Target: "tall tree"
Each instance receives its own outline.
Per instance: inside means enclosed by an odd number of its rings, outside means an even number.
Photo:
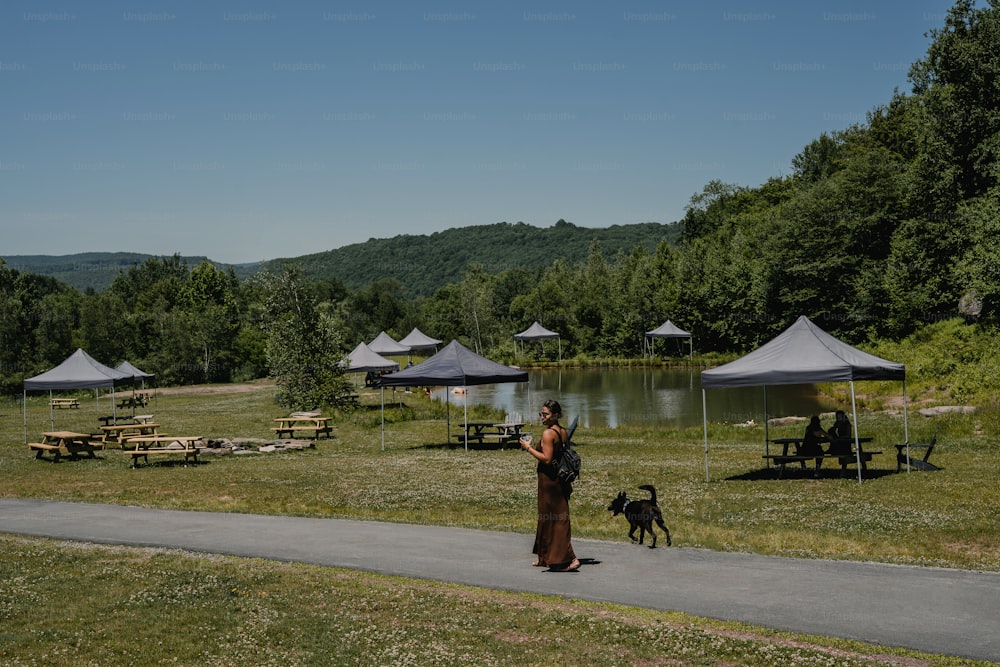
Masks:
[[[920,159],[921,180],[928,195],[927,203],[934,213],[953,212],[961,200],[978,197],[997,184],[999,175],[996,166],[1000,160],[1000,0],[987,0],[988,7],[977,8],[972,0],[957,0],[948,13],[943,28],[929,31],[932,42],[925,57],[912,66],[909,74],[915,94],[920,96],[925,112],[925,121],[929,129],[926,147]]]
[[[271,375],[276,378],[278,404],[294,410],[306,410],[342,403],[349,391],[343,361],[345,352],[340,333],[335,327],[335,320],[318,302],[315,295],[296,269],[290,268],[280,274],[262,273],[257,278],[264,287],[264,327],[267,338],[267,356]]]

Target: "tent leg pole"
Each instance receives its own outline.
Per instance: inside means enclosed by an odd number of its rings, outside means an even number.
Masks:
[[[763,395],[765,430],[765,454],[769,456],[769,433],[767,401],[766,384],[763,389]],[[765,459],[767,462],[767,467],[770,468],[771,460],[769,457]]]
[[[907,402],[906,382],[904,377],[903,382],[903,397],[904,419],[904,441],[906,444],[906,454],[907,472],[910,473],[910,451],[909,444],[908,425]]]
[[[708,447],[707,424],[707,414],[706,393],[704,388],[702,389],[703,409],[703,418],[704,440],[705,468],[705,481],[709,482],[709,460]]]
[[[858,425],[856,405],[855,390],[853,379],[850,383],[852,404],[852,410],[854,422],[853,426],[855,438],[856,464],[859,484],[862,483],[862,473],[861,450],[860,443],[858,437]]]
[[[384,407],[384,386],[380,387],[381,395],[381,420],[382,418],[381,427],[381,448],[383,452],[385,449],[385,430]]]

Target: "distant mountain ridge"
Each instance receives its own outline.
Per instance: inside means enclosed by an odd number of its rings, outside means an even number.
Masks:
[[[621,251],[628,252],[640,245],[651,252],[663,239],[675,244],[680,234],[679,225],[649,222],[598,228],[586,228],[561,220],[550,227],[540,228],[522,222],[512,223],[503,222],[450,229],[428,235],[401,235],[387,239],[375,239],[319,253],[286,259],[276,259],[266,263],[271,270],[292,264],[299,266],[307,276],[319,279],[335,277],[349,288],[356,289],[380,279],[398,279],[413,296],[429,296],[443,286],[459,282],[470,263],[479,263],[487,273],[496,274],[514,268],[534,269],[551,265],[554,260],[561,259],[572,265],[586,260],[592,241],[599,241],[604,255],[610,260]]]
[[[522,223],[500,223],[455,228],[427,235],[402,235],[385,239],[377,239],[293,258],[279,258],[255,263],[234,265],[217,262],[205,257],[181,257],[191,267],[207,260],[224,269],[231,267],[241,281],[264,269],[277,270],[293,265],[300,267],[305,275],[313,279],[338,280],[352,290],[382,279],[391,278],[400,281],[412,296],[428,296],[441,287],[458,282],[470,263],[479,263],[487,273],[499,273],[512,268],[540,269],[559,258],[572,265],[586,260],[592,241],[598,241],[605,256],[610,260],[620,252],[628,252],[640,245],[650,252],[663,240],[675,243],[679,235],[678,224],[641,223],[600,228],[585,228],[560,220],[551,227],[541,228]],[[81,291],[89,289],[99,292],[109,286],[119,272],[143,263],[154,255],[134,253],[82,253],[62,256],[36,255],[13,255],[4,257],[9,267],[19,271],[51,276]]]
[[[163,257],[172,255],[153,255],[138,253],[115,252],[113,253],[92,252],[67,255],[16,255],[2,256],[9,268],[26,273],[49,276],[81,291],[92,289],[98,293],[107,288],[120,272],[142,264],[147,260],[154,257]],[[241,279],[260,271],[260,263],[231,266]],[[203,256],[182,256],[183,260],[192,268],[204,261],[213,261]],[[231,265],[217,262],[212,263],[225,269]]]

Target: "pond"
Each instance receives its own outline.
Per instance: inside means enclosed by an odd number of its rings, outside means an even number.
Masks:
[[[550,369],[529,371],[529,382],[471,386],[461,393],[450,388],[434,388],[433,397],[459,407],[465,404],[487,404],[509,413],[518,413],[528,422],[537,421],[535,414],[545,400],[552,398],[561,402],[567,420],[579,415],[581,427],[618,427],[622,425],[672,425],[684,427],[702,425],[702,394],[699,370],[657,369]],[[753,420],[760,422],[764,417],[764,393],[761,387],[707,390],[708,421],[738,423]],[[769,386],[766,393],[768,416],[806,416],[836,409],[833,403],[823,401],[812,385]]]

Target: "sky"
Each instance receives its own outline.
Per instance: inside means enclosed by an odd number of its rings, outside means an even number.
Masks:
[[[713,179],[750,188],[790,173],[792,159],[813,139],[866,121],[866,113],[889,102],[895,89],[909,93],[908,68],[927,53],[929,31],[942,27],[951,2],[940,0],[723,1],[510,2],[249,1],[71,2],[67,0],[7,0],[0,11],[0,256],[94,252],[202,255],[221,262],[244,263],[309,254],[400,234],[426,235],[456,227],[507,222],[549,227],[561,218],[584,228],[680,220],[691,198]]]

